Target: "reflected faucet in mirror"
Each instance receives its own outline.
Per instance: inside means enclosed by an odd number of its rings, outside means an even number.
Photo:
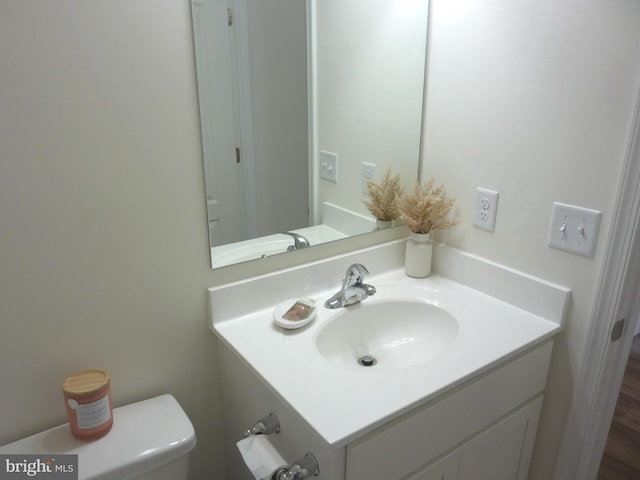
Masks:
[[[294,245],[289,245],[286,250],[287,252],[309,247],[311,242],[301,234],[292,232],[282,232],[283,234],[288,235],[292,237],[294,241]]]
[[[314,245],[375,231],[375,221],[363,205],[363,165],[380,174],[390,167],[409,183],[418,178],[426,59],[428,0],[277,0],[191,0],[205,181],[212,268],[291,251],[275,247],[281,232],[301,232]],[[334,175],[323,175],[324,164],[330,165]],[[336,222],[336,209],[343,218]],[[263,242],[262,248],[255,244],[260,238]],[[233,251],[223,247],[234,244]]]

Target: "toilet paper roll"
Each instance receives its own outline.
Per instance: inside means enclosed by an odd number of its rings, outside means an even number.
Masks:
[[[267,436],[263,435],[254,435],[246,438],[237,442],[237,446],[243,458],[244,462],[257,480],[270,480],[273,473],[278,469],[287,465],[284,459],[272,444]]]

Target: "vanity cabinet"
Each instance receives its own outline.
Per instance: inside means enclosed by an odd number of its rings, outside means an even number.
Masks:
[[[278,416],[282,430],[268,439],[278,454],[266,456],[267,465],[292,462],[311,452],[319,462],[319,480],[527,480],[555,334],[559,333],[570,298],[570,290],[439,244],[434,250],[436,273],[425,279],[410,279],[403,269],[405,239],[243,281],[210,289],[211,326],[219,341],[220,361],[229,480],[254,480],[236,445],[244,431],[270,412]],[[382,338],[374,322],[336,331],[328,330],[336,322],[350,322],[366,309],[386,323],[388,314],[382,307],[390,301],[400,301],[409,321],[413,314],[407,307],[414,302],[433,304],[456,320],[458,329],[454,336],[434,341],[444,351],[432,358],[430,346],[395,351],[388,361],[380,357],[373,368],[337,362],[334,354],[361,355],[353,345],[366,340],[372,331]],[[296,298],[302,290],[324,301],[333,290],[327,279],[355,262],[381,274],[371,280],[378,293],[365,306],[335,311],[319,309],[315,321],[301,329],[286,332],[273,324],[274,298]],[[327,338],[338,340],[349,334],[350,341],[331,351],[317,341],[324,332],[334,332]],[[435,322],[427,335],[447,330]],[[400,346],[408,343],[394,332]],[[421,361],[404,363],[404,359],[415,357]]]
[[[271,436],[272,442],[289,462],[309,451],[315,455],[320,465],[320,480],[526,480],[535,438],[553,342],[550,340],[461,383],[453,389],[346,443],[329,445],[275,392],[257,376],[255,371],[224,344],[220,345],[230,478],[237,480],[253,480],[252,476],[244,464],[235,445],[241,433],[256,420],[270,412],[276,413],[281,422],[281,433]]]

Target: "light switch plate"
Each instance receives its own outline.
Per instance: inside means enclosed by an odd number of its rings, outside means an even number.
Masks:
[[[320,170],[320,177],[324,179],[334,183],[338,183],[338,154],[326,151],[321,151],[320,154],[319,164]]]
[[[588,257],[593,257],[595,252],[601,217],[600,211],[554,202],[552,209],[551,221],[548,242],[549,246]]]

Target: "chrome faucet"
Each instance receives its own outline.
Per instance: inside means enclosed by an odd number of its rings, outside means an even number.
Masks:
[[[297,250],[301,248],[305,248],[310,246],[310,241],[302,235],[298,233],[290,232],[280,232],[283,234],[291,236],[294,240],[294,244],[287,247],[287,251],[292,251]]]
[[[331,309],[345,307],[359,302],[376,293],[376,289],[371,285],[363,283],[364,277],[369,274],[368,270],[361,264],[358,263],[350,265],[343,280],[341,290],[334,295],[325,302],[325,307]]]

